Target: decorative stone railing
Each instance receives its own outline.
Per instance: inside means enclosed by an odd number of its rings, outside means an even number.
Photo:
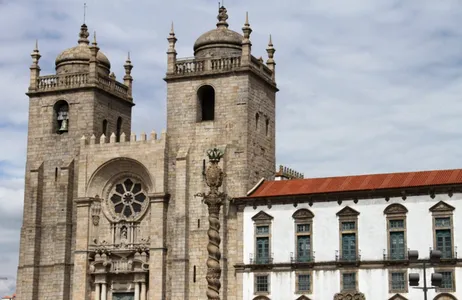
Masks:
[[[60,89],[73,88],[83,87],[90,86],[91,82],[89,80],[89,73],[73,73],[69,74],[57,75],[40,76],[37,80],[37,91],[48,91]],[[123,97],[129,96],[128,87],[121,83],[107,76],[102,75],[98,73],[97,78],[96,85],[103,89],[108,91],[119,95]]]
[[[207,73],[214,73],[238,70],[244,68],[250,68],[265,77],[271,80],[273,73],[262,61],[252,56],[249,65],[243,65],[241,61],[241,56],[232,56],[230,57],[223,57],[193,58],[180,58],[176,60],[173,76],[189,75],[193,75]]]

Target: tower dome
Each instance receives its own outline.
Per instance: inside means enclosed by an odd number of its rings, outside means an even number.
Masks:
[[[207,55],[214,56],[228,56],[241,55],[243,36],[236,32],[229,29],[227,21],[228,17],[226,8],[222,6],[219,10],[217,28],[209,31],[201,35],[196,41],[194,45],[194,55],[197,57],[203,57]]]
[[[91,52],[88,39],[89,35],[87,26],[83,24],[80,31],[79,36],[78,45],[74,47],[65,50],[58,55],[56,59],[55,63],[57,74],[63,73],[80,72],[88,72],[89,63],[91,56]],[[111,66],[109,60],[105,54],[98,50],[97,54],[98,68],[100,72],[106,75],[109,75]]]

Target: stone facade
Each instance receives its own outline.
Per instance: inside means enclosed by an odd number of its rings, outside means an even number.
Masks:
[[[90,45],[86,24],[81,27],[78,46],[66,50],[57,57],[57,75],[41,76],[39,64],[40,55],[37,46],[32,54],[31,79],[28,94],[30,98],[28,144],[23,226],[21,233],[20,258],[18,270],[17,300],[72,299],[151,299],[204,299],[207,288],[206,273],[208,216],[207,207],[196,194],[207,191],[204,175],[207,149],[217,147],[225,153],[219,165],[226,174],[222,189],[230,198],[241,197],[262,178],[273,176],[275,161],[275,101],[276,87],[272,43],[268,46],[269,59],[267,64],[251,55],[250,26],[247,19],[242,35],[228,29],[226,8],[222,7],[219,13],[217,28],[201,36],[196,58],[189,60],[177,60],[175,48],[176,38],[172,28],[169,39],[167,76],[167,131],[158,135],[154,132],[137,136],[131,132],[131,117],[133,102],[131,95],[131,63],[129,58],[124,66],[126,73],[121,84],[111,72],[109,60],[100,52],[95,39]],[[243,261],[241,217],[236,214],[236,210],[227,200],[221,211],[221,253],[222,278],[220,296],[224,299],[242,299],[242,274],[235,272],[234,265]]]

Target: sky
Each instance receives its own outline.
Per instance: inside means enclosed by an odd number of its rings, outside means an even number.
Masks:
[[[270,33],[276,50],[276,79],[280,91],[277,95],[276,142],[277,162],[304,173],[306,177],[317,177],[375,173],[461,168],[462,142],[462,45],[462,2],[457,0],[373,0],[283,0],[226,0],[230,29],[241,32],[247,10],[253,31],[251,36],[253,56],[267,58],[266,49]],[[0,149],[0,275],[0,296],[14,292],[22,216],[24,176],[28,114],[28,99],[25,94],[29,83],[30,54],[37,38],[39,42],[41,75],[54,74],[54,60],[60,52],[77,44],[79,28],[83,21],[83,2],[87,2],[86,21],[90,32],[96,31],[100,48],[111,60],[112,70],[120,80],[124,75],[123,65],[129,50],[133,66],[135,108],[132,120],[134,133],[160,131],[166,127],[166,83],[162,80],[166,71],[167,38],[172,20],[175,24],[178,58],[193,56],[193,42],[203,33],[215,27],[218,5],[217,1],[143,0],[0,0],[0,137],[3,145]]]

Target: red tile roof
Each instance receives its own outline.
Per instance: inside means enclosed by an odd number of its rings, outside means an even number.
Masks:
[[[265,181],[252,192],[247,198],[268,197],[286,196],[327,193],[360,191],[401,188],[462,184],[462,169],[456,169],[452,170],[441,170],[413,172],[363,175],[338,177],[316,178],[301,179],[274,181]]]

